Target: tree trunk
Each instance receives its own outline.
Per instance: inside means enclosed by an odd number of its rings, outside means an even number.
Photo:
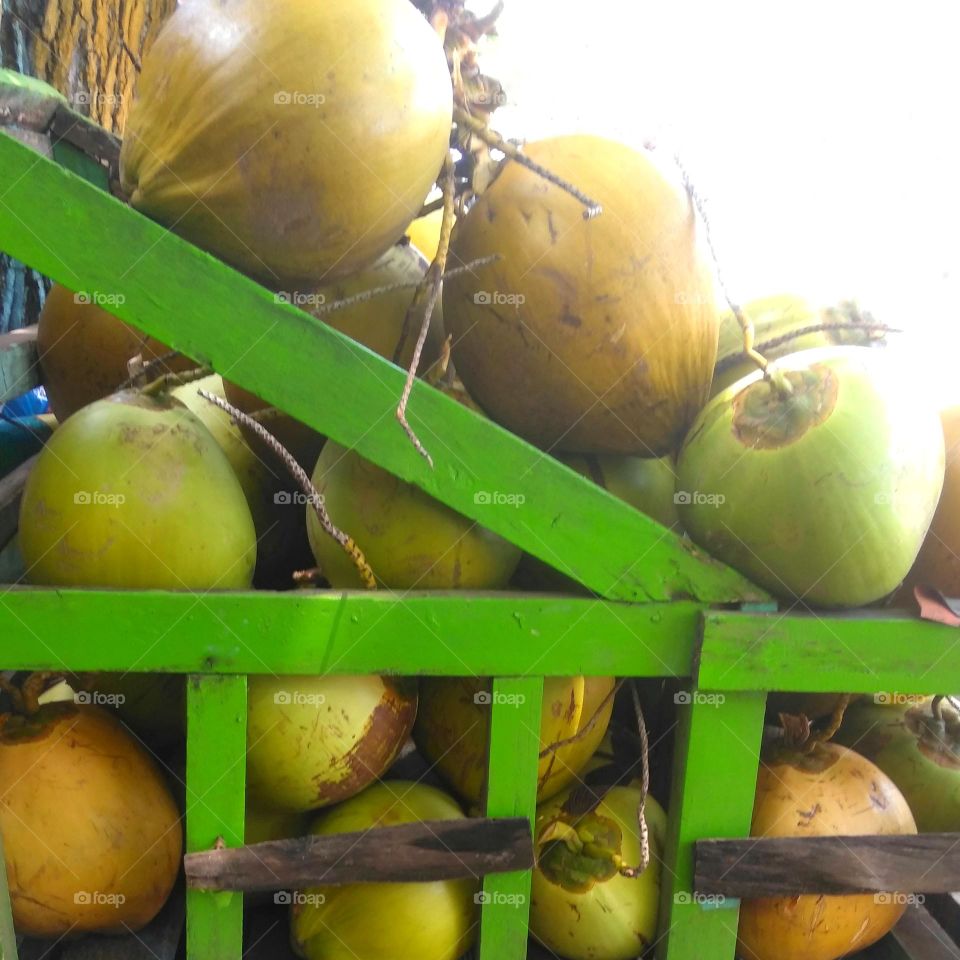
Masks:
[[[43,79],[69,98],[73,110],[90,117],[108,129],[121,135],[129,109],[142,56],[154,39],[161,24],[176,7],[177,0],[0,0],[0,66]],[[50,283],[45,277],[0,254],[0,333],[35,322]]]

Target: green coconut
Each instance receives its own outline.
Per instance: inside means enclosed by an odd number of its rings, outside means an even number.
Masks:
[[[921,832],[960,832],[960,717],[953,708],[941,702],[939,717],[934,716],[929,703],[906,703],[889,706],[878,702],[862,701],[848,708],[835,740],[856,750],[874,763],[894,782],[906,799]]]
[[[772,379],[764,380],[758,371],[719,394],[702,411],[684,443],[678,462],[678,498],[681,522],[694,541],[776,595],[825,607],[853,607],[877,601],[897,588],[916,557],[939,498],[944,476],[944,443],[937,410],[904,383],[902,373],[883,352],[842,345],[793,354],[771,365]]]
[[[332,522],[352,537],[364,553],[379,582],[390,589],[493,589],[505,586],[521,558],[519,548],[360,456],[360,454],[328,441],[317,462],[312,481],[324,497]],[[308,536],[317,562],[332,587],[362,587],[358,573],[343,548],[322,529],[312,507],[307,507]],[[517,509],[506,505],[500,509]]]
[[[68,586],[187,590],[238,589],[250,587],[256,556],[256,531],[241,486],[225,454],[200,420],[175,400],[146,397],[134,392],[122,392],[84,407],[58,428],[42,451],[24,489],[19,522],[20,543],[30,583]]]
[[[742,312],[754,325],[754,346],[770,361],[804,350],[840,344],[866,346],[885,342],[883,334],[876,329],[869,314],[862,313],[854,302],[845,302],[836,307],[818,307],[805,298],[794,295],[773,295],[743,305]],[[730,311],[721,318],[718,352],[711,393],[711,398],[754,371],[756,365],[743,352],[743,331],[735,315]],[[820,325],[828,328],[802,332]]]
[[[417,708],[416,683],[401,679],[369,676],[251,676],[248,687],[248,735],[247,776],[248,802],[261,810],[311,811],[346,799],[368,786],[388,769],[411,732]]]

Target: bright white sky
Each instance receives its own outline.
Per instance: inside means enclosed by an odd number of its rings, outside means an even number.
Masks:
[[[511,103],[497,112],[495,125],[506,135],[530,140],[555,133],[594,132],[639,145],[650,136],[664,149],[679,149],[700,191],[708,200],[714,237],[732,295],[742,301],[771,293],[797,291],[827,301],[853,296],[883,321],[913,331],[904,348],[925,352],[926,382],[951,387],[960,400],[960,122],[957,100],[960,93],[960,2],[871,3],[852,0],[790,4],[768,0],[725,0],[721,3],[629,0],[591,0],[577,4],[539,0],[507,0],[498,38],[486,46],[483,68],[505,85]],[[484,13],[490,3],[473,0],[470,7]]]

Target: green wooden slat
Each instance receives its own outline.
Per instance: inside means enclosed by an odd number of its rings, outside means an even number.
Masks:
[[[494,680],[492,705],[486,814],[491,817],[521,816],[535,819],[543,676],[525,678],[503,677]],[[521,871],[487,876],[484,880],[479,960],[525,960],[527,947],[531,884],[531,871]]]
[[[0,666],[7,669],[53,669],[296,674],[307,673],[419,673],[431,675],[515,675],[519,674],[680,676],[689,675],[701,609],[696,604],[622,605],[569,597],[427,593],[393,596],[382,592],[186,593],[56,590],[15,587],[0,593]]]
[[[739,901],[716,902],[699,899],[693,891],[693,852],[696,839],[741,837],[749,835],[756,781],[765,702],[763,693],[725,693],[723,703],[706,701],[697,691],[688,691],[693,702],[680,707],[674,758],[667,844],[663,876],[657,950],[657,960],[733,960],[739,912]]]
[[[882,612],[859,612],[855,615],[788,616],[781,614],[735,613],[712,613],[706,616],[699,678],[700,688],[708,690],[765,690],[867,693],[885,691],[909,694],[960,690],[960,633],[955,628]]]
[[[61,166],[69,170],[95,186],[104,190],[109,188],[109,177],[107,168],[80,150],[64,141],[59,141],[53,144],[53,158]]]
[[[415,385],[410,408],[411,422],[435,457],[435,471],[415,453],[393,417],[404,379],[401,370],[289,305],[278,304],[271,293],[9,137],[0,134],[0,248],[65,285],[117,296],[116,315],[214,368],[363,455],[565,571],[601,595],[626,600],[663,600],[690,596],[713,603],[763,598],[762,592],[736,573],[535,449],[424,384]],[[485,502],[496,494],[512,495],[512,504]]]
[[[228,846],[242,845],[244,837],[244,810],[247,706],[245,676],[194,676],[188,679],[187,708],[187,771],[186,850],[192,852],[211,849],[221,836]],[[191,889],[187,894],[187,947],[190,960],[240,960],[242,953],[242,892],[210,893]]]

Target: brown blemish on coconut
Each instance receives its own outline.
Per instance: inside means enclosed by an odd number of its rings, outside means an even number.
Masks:
[[[765,379],[758,380],[739,392],[733,399],[732,431],[739,442],[752,449],[776,449],[798,441],[807,431],[825,422],[836,406],[839,382],[835,373],[823,364],[813,364],[808,369],[781,373],[792,389],[786,396],[770,381]]]

